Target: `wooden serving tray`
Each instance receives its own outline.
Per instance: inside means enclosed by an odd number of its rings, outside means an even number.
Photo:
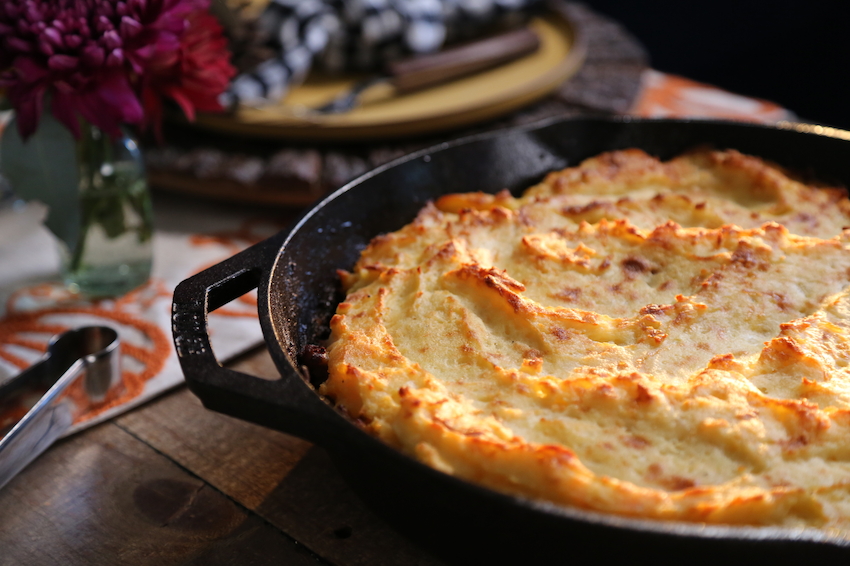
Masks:
[[[293,89],[280,103],[256,108],[240,107],[234,114],[210,114],[198,115],[196,127],[257,137],[293,140],[328,141],[399,138],[432,133],[468,125],[501,116],[546,96],[578,71],[584,61],[586,50],[575,27],[562,12],[550,11],[532,19],[528,26],[541,39],[538,51],[502,65],[422,90],[389,97],[359,106],[348,112],[336,114],[323,114],[310,110],[321,106],[369,76],[363,74],[334,77],[313,74],[301,85]]]
[[[552,13],[537,19],[533,25],[543,25],[541,50],[501,67],[445,84],[359,109],[360,115],[326,117],[347,122],[344,128],[338,125],[291,126],[302,132],[313,130],[311,141],[281,136],[282,128],[272,122],[241,122],[225,116],[203,116],[198,124],[175,120],[166,124],[166,145],[150,144],[145,147],[150,183],[155,189],[223,201],[285,207],[304,207],[362,173],[402,155],[451,139],[484,131],[521,125],[553,117],[626,113],[639,93],[641,75],[648,65],[644,48],[620,25],[578,3],[552,0],[549,5]],[[392,107],[399,111],[415,101],[442,100],[445,95],[476,85],[505,81],[503,73],[527,73],[520,69],[539,56],[548,61],[537,85],[553,80],[535,99],[526,82],[526,98],[514,97],[500,110],[493,106],[452,119],[446,110],[440,131],[417,131],[416,121],[377,124],[372,133],[395,128],[406,135],[381,137],[359,136],[368,113],[380,114],[387,121]],[[350,77],[342,82],[316,76],[288,98],[320,105],[356,79]],[[336,128],[345,130],[344,136],[323,138]],[[553,67],[559,67],[562,78],[555,81]],[[563,56],[547,59],[557,50]],[[500,86],[503,96],[509,84]]]

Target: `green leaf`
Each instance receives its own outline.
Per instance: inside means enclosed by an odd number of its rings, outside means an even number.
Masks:
[[[92,201],[97,204],[93,214],[95,223],[100,224],[108,238],[113,239],[123,234],[127,230],[125,222],[122,194],[118,194],[100,197],[97,201]]]
[[[15,119],[8,124],[0,138],[0,170],[10,183],[16,194],[22,199],[39,201],[48,206],[49,210],[45,225],[72,250],[79,238],[80,212],[78,189],[79,179],[76,156],[75,141],[71,133],[48,112],[43,112],[37,131],[25,143],[20,137]]]

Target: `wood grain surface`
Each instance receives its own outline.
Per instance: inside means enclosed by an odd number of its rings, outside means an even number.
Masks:
[[[436,566],[441,563],[376,517],[346,485],[323,450],[291,436],[208,411],[184,386],[134,411],[56,444],[0,491],[0,566],[149,564],[156,565],[263,565],[268,564],[409,565]],[[276,377],[276,370],[264,348],[244,357],[232,366],[260,377]]]
[[[140,564],[176,565],[203,564],[317,564],[316,556],[290,537],[180,465],[168,455],[174,443],[146,444],[114,422],[103,424],[57,444],[0,491],[0,565],[86,564],[91,565]],[[172,400],[174,396],[169,396],[148,407]]]

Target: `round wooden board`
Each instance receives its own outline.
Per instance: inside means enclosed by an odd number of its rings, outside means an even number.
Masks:
[[[389,97],[359,106],[348,112],[336,114],[322,114],[309,109],[321,106],[366,77],[362,75],[332,78],[315,74],[295,89],[279,104],[255,108],[244,107],[232,114],[206,114],[197,116],[196,126],[220,131],[266,138],[336,141],[398,138],[444,131],[499,117],[548,95],[579,70],[585,58],[586,50],[580,34],[563,13],[552,11],[532,19],[528,26],[540,37],[540,48],[533,53],[509,63],[417,92]]]

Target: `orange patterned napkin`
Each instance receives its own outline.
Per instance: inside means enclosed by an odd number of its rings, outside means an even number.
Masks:
[[[114,416],[181,383],[183,378],[172,344],[170,329],[171,296],[176,285],[185,278],[234,254],[244,248],[273,234],[284,226],[223,212],[199,211],[196,206],[170,204],[157,207],[157,230],[154,237],[154,267],[152,279],[145,285],[117,299],[89,301],[69,293],[56,279],[59,261],[52,235],[44,229],[30,230],[17,241],[0,243],[0,383],[10,378],[39,359],[52,336],[67,329],[90,324],[105,324],[116,329],[120,334],[123,370],[122,383],[103,403],[87,414],[72,428],[73,432]],[[224,361],[260,343],[262,336],[257,320],[255,293],[251,293],[214,312],[210,317],[212,346],[219,360]],[[0,430],[11,420],[22,415],[0,415]]]
[[[641,116],[657,118],[683,118],[688,117],[725,119],[764,123],[772,123],[784,120],[795,120],[796,116],[791,112],[772,102],[738,95],[712,86],[677,76],[650,69],[645,71],[642,77],[641,91],[634,104],[631,113]]]

